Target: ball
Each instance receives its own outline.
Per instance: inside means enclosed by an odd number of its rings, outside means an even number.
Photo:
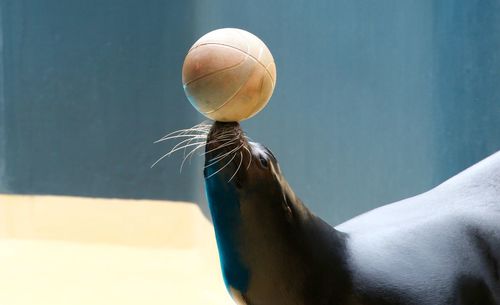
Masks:
[[[224,28],[207,33],[194,43],[186,55],[182,70],[182,81],[186,95],[193,106],[201,113],[211,119],[224,122],[241,121],[252,117],[266,106],[273,92],[276,81],[276,70],[273,56],[265,44],[256,36],[244,30],[233,28]]]

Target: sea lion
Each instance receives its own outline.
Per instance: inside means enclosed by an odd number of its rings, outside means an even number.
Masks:
[[[223,274],[229,293],[238,304],[255,305],[315,305],[348,304],[378,305],[383,304],[417,305],[479,304],[483,305],[500,304],[500,152],[452,178],[434,189],[417,196],[378,208],[339,225],[334,228],[310,211],[294,193],[285,179],[272,152],[261,144],[252,142],[247,139],[238,123],[215,122],[208,133],[205,149],[205,168],[204,173],[207,197],[215,231]]]

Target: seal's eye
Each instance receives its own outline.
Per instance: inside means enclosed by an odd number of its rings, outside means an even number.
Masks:
[[[268,168],[268,162],[266,158],[262,156],[258,157],[260,158],[260,162],[261,164],[264,168]]]

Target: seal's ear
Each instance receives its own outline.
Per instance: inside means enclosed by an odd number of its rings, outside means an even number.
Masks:
[[[271,150],[266,147],[265,146],[266,151],[268,154],[273,160],[273,161],[277,163],[277,159],[274,155]]]
[[[289,203],[290,201],[290,199],[285,191],[283,191],[283,199],[282,206],[285,213],[285,216],[288,222],[292,222],[293,218],[293,213]]]

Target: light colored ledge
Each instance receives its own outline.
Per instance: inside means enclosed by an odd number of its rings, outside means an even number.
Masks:
[[[136,200],[97,199],[51,196],[22,196],[0,195],[0,288],[0,304],[12,305],[113,304],[126,305],[130,304],[215,305],[233,304],[225,290],[221,276],[213,229],[195,204],[163,201]]]

